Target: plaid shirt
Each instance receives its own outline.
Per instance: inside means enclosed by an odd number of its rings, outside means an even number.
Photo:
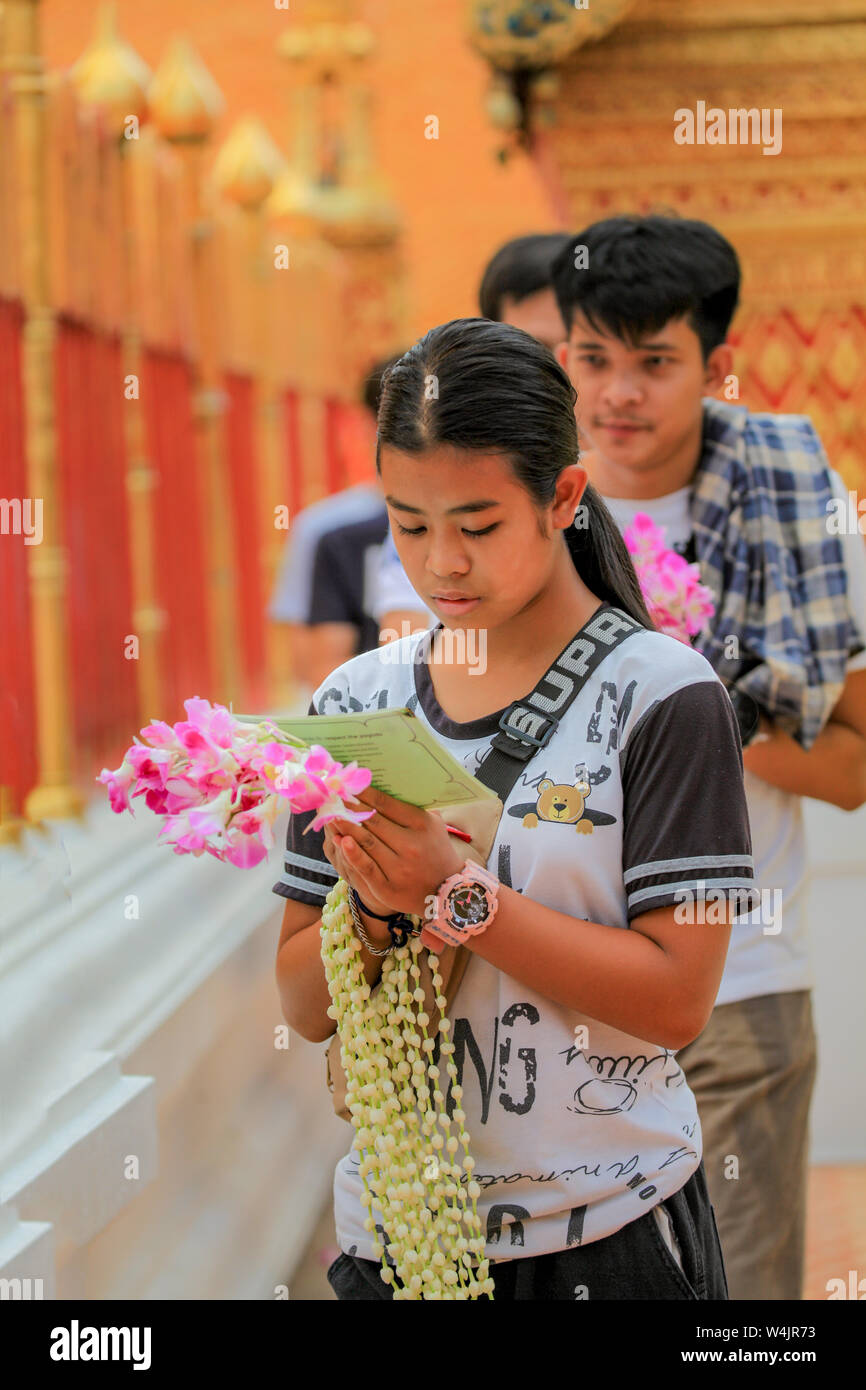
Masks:
[[[692,484],[691,514],[696,554],[703,582],[711,589],[717,612],[693,642],[730,690],[750,697],[807,750],[822,730],[843,689],[848,657],[863,650],[863,642],[850,612],[841,539],[828,531],[828,505],[833,494],[828,461],[812,422],[804,416],[753,413],[742,407],[705,397],[703,455]]]

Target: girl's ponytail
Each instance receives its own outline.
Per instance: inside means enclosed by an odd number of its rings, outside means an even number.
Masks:
[[[566,539],[573,562],[581,580],[593,594],[622,610],[645,627],[654,629],[630,555],[615,522],[592,485],[587,483],[580,505],[586,509],[586,526],[572,525],[566,529]]]

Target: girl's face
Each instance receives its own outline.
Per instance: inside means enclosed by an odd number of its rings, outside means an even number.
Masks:
[[[380,454],[381,484],[399,557],[417,594],[447,628],[476,627],[496,628],[525,609],[550,586],[558,565],[574,566],[558,532],[572,523],[586,483],[586,472],[577,464],[564,468],[558,476],[555,499],[541,511],[514,475],[509,462],[501,456],[438,446],[421,456],[408,455],[383,444]]]

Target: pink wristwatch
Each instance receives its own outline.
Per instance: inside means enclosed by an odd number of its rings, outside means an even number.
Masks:
[[[444,945],[459,946],[469,937],[482,933],[493,919],[498,908],[498,891],[501,883],[495,876],[471,859],[467,859],[461,870],[453,874],[442,883],[437,891],[435,915],[429,924],[424,926],[420,936],[421,944],[435,952],[441,950]]]

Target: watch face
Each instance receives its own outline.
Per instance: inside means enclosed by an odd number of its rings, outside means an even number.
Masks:
[[[487,918],[489,910],[489,903],[487,891],[482,885],[469,884],[455,887],[450,891],[446,900],[446,909],[449,917],[456,927],[469,927],[477,925]]]

